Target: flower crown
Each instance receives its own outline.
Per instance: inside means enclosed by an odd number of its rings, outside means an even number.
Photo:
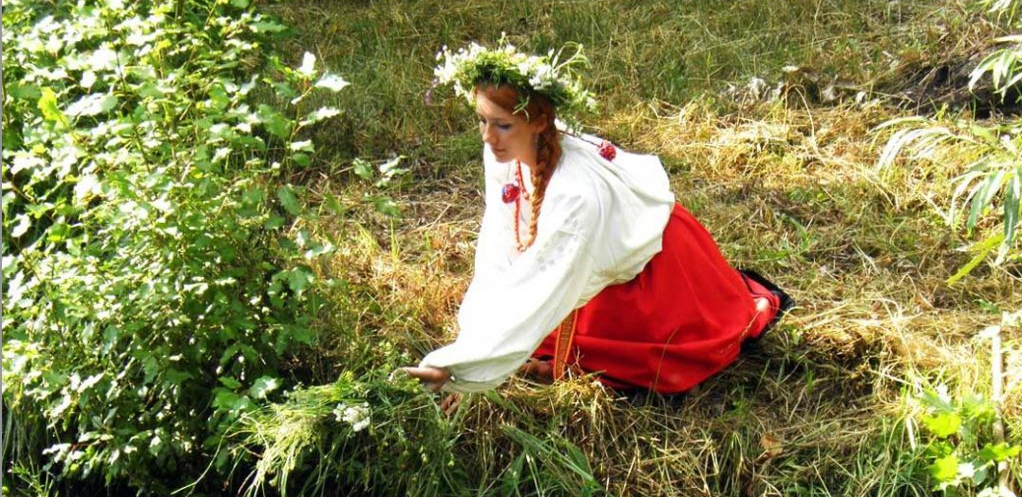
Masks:
[[[496,49],[490,49],[473,42],[467,47],[452,53],[446,46],[436,55],[441,64],[435,68],[436,84],[453,84],[455,93],[465,97],[470,105],[474,105],[473,89],[478,82],[488,82],[496,84],[505,83],[526,90],[514,112],[522,110],[528,103],[529,92],[539,94],[548,98],[557,110],[558,116],[572,128],[577,128],[580,116],[595,111],[596,103],[590,92],[583,88],[574,70],[576,66],[588,67],[588,59],[583,55],[581,45],[575,45],[576,49],[569,59],[561,61],[563,49],[556,52],[552,50],[545,56],[530,55],[520,52],[502,36]]]

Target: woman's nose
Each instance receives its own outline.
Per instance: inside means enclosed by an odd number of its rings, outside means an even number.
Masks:
[[[484,142],[493,145],[496,139],[496,133],[491,124],[483,124],[482,127],[482,137]]]

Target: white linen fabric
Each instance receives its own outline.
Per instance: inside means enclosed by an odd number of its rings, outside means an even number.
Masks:
[[[591,135],[574,136],[561,133],[562,156],[548,184],[533,244],[521,254],[517,252],[514,231],[515,202],[503,203],[501,196],[502,186],[515,181],[515,163],[498,163],[488,145],[484,145],[485,187],[485,208],[477,243],[473,278],[458,312],[459,334],[454,342],[427,355],[419,365],[446,368],[453,378],[444,387],[445,391],[472,392],[495,388],[524,364],[546,336],[574,309],[582,306],[605,287],[633,279],[661,248],[663,231],[676,202],[660,160],[654,155],[632,154],[619,149],[611,162],[597,152],[601,139]],[[527,239],[531,205],[523,197],[520,212],[520,237]],[[524,182],[531,194],[532,187],[528,167],[521,165]]]

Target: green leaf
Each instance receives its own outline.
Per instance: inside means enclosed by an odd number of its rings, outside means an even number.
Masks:
[[[365,180],[371,180],[375,174],[375,171],[372,165],[367,161],[357,157],[353,162],[354,173],[361,178]]]
[[[231,0],[231,5],[235,7],[243,9],[248,7],[249,3],[249,0]]]
[[[64,222],[56,222],[50,226],[47,231],[47,241],[54,243],[58,243],[64,240],[70,232],[69,226]]]
[[[973,258],[959,269],[954,275],[947,279],[947,283],[950,285],[955,283],[967,275],[981,263],[985,260],[988,255],[1001,244],[1004,238],[1004,233],[996,233],[973,245],[970,249],[975,254]]]
[[[408,169],[397,167],[406,156],[400,155],[380,165],[379,170],[381,174],[381,178],[375,184],[376,187],[385,187],[394,177],[408,172]]]
[[[996,408],[994,404],[981,396],[982,395],[971,394],[962,399],[961,413],[965,419],[973,420],[977,420],[982,423],[986,423],[996,415]]]
[[[278,33],[287,29],[286,26],[270,21],[259,21],[251,24],[250,29],[256,33]]]
[[[261,104],[258,108],[257,115],[269,133],[281,139],[286,139],[289,137],[291,128],[291,120],[287,118],[277,110],[265,104]]]
[[[966,227],[970,232],[975,226],[980,216],[986,209],[989,205],[995,193],[999,190],[1005,171],[1001,170],[987,176],[987,180],[972,199],[972,206],[967,220]]]
[[[267,376],[262,376],[257,379],[249,389],[249,394],[256,399],[264,399],[270,393],[277,389],[282,384],[278,378]]]
[[[242,196],[243,203],[247,205],[254,205],[262,202],[266,197],[266,193],[265,189],[256,187],[258,188],[251,188],[245,191]]]
[[[292,99],[298,96],[298,93],[295,89],[285,82],[274,81],[269,84],[276,90],[278,96],[284,99]]]
[[[1020,166],[1018,171],[1008,184],[1004,194],[1004,204],[1003,208],[1004,226],[1004,242],[1003,244],[1010,247],[1014,239],[1016,229],[1019,225],[1020,215],[1022,212],[1022,205],[1020,205],[1020,197],[1022,197],[1022,166]]]
[[[278,189],[277,196],[284,208],[291,214],[297,216],[301,214],[301,208],[297,198],[294,193],[293,189],[289,186],[283,186]]]
[[[999,462],[1018,456],[1022,451],[1022,447],[1017,445],[1011,446],[1004,442],[994,445],[987,443],[979,453],[979,456],[983,459],[988,461]]]
[[[291,159],[298,165],[302,167],[308,167],[311,163],[311,159],[309,155],[304,153],[296,153],[291,156]]]
[[[145,374],[144,381],[145,384],[151,383],[155,377],[159,372],[160,368],[156,358],[152,355],[146,355],[142,361],[143,369]]]
[[[313,332],[308,327],[302,326],[290,326],[288,328],[292,339],[299,343],[307,345],[312,345],[314,340]]]
[[[215,396],[214,397],[213,406],[218,409],[232,409],[242,403],[242,397],[234,392],[223,388],[215,388],[214,390]]]
[[[49,122],[58,123],[66,126],[69,123],[67,119],[57,106],[57,99],[56,95],[52,89],[47,87],[41,89],[41,96],[38,101],[37,105],[45,120]]]
[[[969,127],[970,132],[974,135],[980,138],[988,144],[993,146],[999,145],[1000,141],[996,129],[976,124],[971,124]]]
[[[329,211],[336,215],[344,215],[347,213],[347,209],[342,205],[340,199],[335,195],[327,193],[325,199],[324,204]]]
[[[240,382],[232,377],[225,376],[220,378],[219,376],[218,381],[226,387],[232,390],[236,390],[236,389],[240,388],[241,384]]]
[[[11,83],[9,93],[15,99],[27,100],[31,101],[39,99],[42,95],[39,87],[29,84]]]
[[[371,197],[370,199],[376,211],[389,217],[400,217],[401,211],[398,205],[389,197]]]
[[[975,472],[972,478],[973,485],[980,485],[986,480],[989,475],[989,465],[983,465],[975,470]]]
[[[217,84],[212,87],[209,92],[209,101],[213,104],[210,108],[217,110],[222,111],[230,105],[231,101],[230,97],[222,85]]]
[[[322,244],[316,243],[308,250],[303,254],[303,257],[308,260],[311,260],[326,254],[333,252],[335,248],[331,243],[327,242]]]
[[[954,481],[958,473],[958,458],[954,453],[950,455],[937,459],[929,468],[931,474],[937,481],[942,483]]]
[[[955,413],[941,413],[934,416],[924,416],[923,421],[929,431],[939,438],[946,438],[953,434],[957,433],[961,426],[961,417]]]
[[[176,385],[180,385],[186,381],[194,378],[194,375],[192,373],[175,369],[168,369],[166,373],[166,379],[172,384]]]
[[[272,213],[263,225],[265,229],[272,230],[277,229],[283,226],[286,220],[281,216]]]
[[[288,275],[288,284],[292,291],[298,294],[303,293],[308,288],[312,280],[312,274],[300,267],[291,270]]]

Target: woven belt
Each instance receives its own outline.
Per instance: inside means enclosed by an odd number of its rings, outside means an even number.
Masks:
[[[575,309],[564,319],[557,329],[557,338],[555,344],[553,368],[553,380],[559,380],[563,378],[567,369],[567,365],[573,340],[578,318],[578,309]]]

